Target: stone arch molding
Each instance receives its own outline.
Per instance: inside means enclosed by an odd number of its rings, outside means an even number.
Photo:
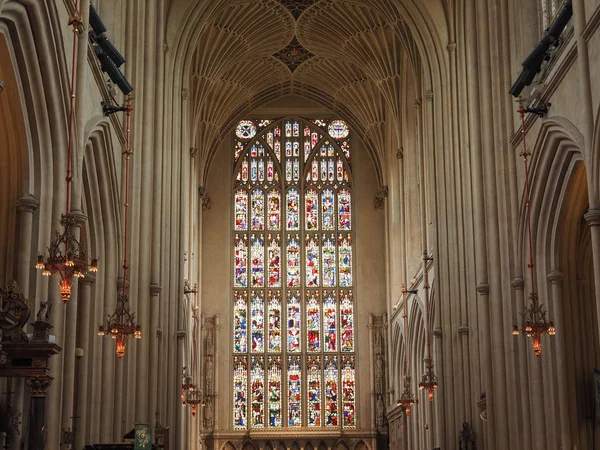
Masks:
[[[4,35],[11,53],[14,70],[18,79],[19,96],[24,114],[28,145],[27,163],[24,175],[29,193],[39,198],[41,193],[55,188],[62,180],[52,176],[52,167],[56,164],[62,164],[65,158],[66,138],[66,128],[65,124],[68,102],[66,85],[68,85],[66,60],[62,43],[57,43],[51,31],[60,28],[55,2],[41,2],[37,0],[5,0],[0,11],[0,32]],[[44,205],[41,205],[41,211],[44,216]]]
[[[600,207],[600,130],[600,107],[599,105],[596,115],[596,119],[593,134],[591,150],[591,165],[588,171],[588,180],[590,203],[590,208],[596,208]]]
[[[539,224],[551,222],[556,229],[557,224],[553,221],[548,222],[552,207],[560,207],[561,197],[564,193],[564,188],[568,183],[573,160],[583,160],[583,150],[584,137],[577,127],[567,119],[563,117],[548,117],[543,121],[536,140],[532,147],[530,190],[531,216],[534,245],[536,244],[536,232],[545,233],[538,229]],[[527,231],[525,194],[524,186],[521,190],[521,201],[519,219],[519,246],[517,254],[518,261],[522,264],[526,257],[527,241]],[[590,183],[588,171],[587,183]]]

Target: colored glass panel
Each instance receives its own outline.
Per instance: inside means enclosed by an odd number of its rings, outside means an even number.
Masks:
[[[279,191],[275,190],[271,190],[268,194],[267,198],[268,210],[268,220],[267,227],[269,231],[280,231],[281,211],[281,200]]]
[[[343,426],[346,428],[353,428],[356,426],[355,415],[355,370],[353,364],[349,361],[344,366],[342,370],[342,393],[343,415]]]
[[[348,162],[350,162],[351,158],[350,151],[350,146],[348,141],[346,140],[340,146]]]
[[[306,317],[307,339],[307,351],[312,352],[320,351],[321,347],[320,342],[320,331],[321,327],[320,312],[320,302],[318,297],[318,293],[307,293],[306,311],[307,319]]]
[[[293,240],[288,238],[286,264],[287,262],[287,287],[296,287],[300,286],[300,250],[299,243],[297,237]]]
[[[342,291],[340,294],[340,323],[341,345],[341,351],[346,352],[350,352],[354,351],[354,338],[353,328],[354,323],[352,291]]]
[[[339,230],[351,230],[351,192],[345,189],[341,189],[338,195],[338,226]]]
[[[265,169],[264,160],[262,159],[258,161],[258,181],[262,183],[265,179]]]
[[[314,189],[308,189],[305,194],[305,229],[310,231],[311,230],[318,230],[318,215],[319,207],[318,192]]]
[[[273,160],[269,158],[267,161],[267,180],[270,184],[271,183],[274,181],[274,171],[275,173],[274,167]]]
[[[336,253],[335,240],[333,236],[329,237],[323,236],[322,252],[323,280],[323,287],[336,287]]]
[[[290,189],[287,193],[287,197],[286,201],[287,206],[286,211],[286,220],[287,230],[299,230],[299,191],[296,189]]]
[[[245,358],[234,357],[234,366],[233,381],[234,385],[233,392],[234,399],[233,420],[234,429],[247,429],[247,386],[248,378],[247,363]]]
[[[264,262],[264,239],[261,235],[257,236],[253,235],[251,239],[251,287],[264,287],[264,282],[265,269]]]
[[[248,283],[248,251],[246,238],[243,234],[242,236],[236,235],[234,240],[235,244],[235,264],[234,283],[234,287],[247,287]]]
[[[306,253],[305,257],[306,269],[306,287],[319,287],[319,276],[320,272],[319,267],[320,256],[319,247],[319,240],[317,236],[311,237],[307,235],[305,249]]]
[[[298,159],[294,159],[293,164],[293,180],[296,184],[298,182],[300,178],[300,174],[299,161]]]
[[[341,183],[343,180],[343,173],[344,167],[341,158],[338,157],[336,164],[336,179],[338,183]]]
[[[268,255],[268,287],[281,287],[281,252],[280,241],[278,235],[272,238],[269,234]]]
[[[248,225],[247,221],[248,213],[248,193],[244,190],[238,190],[235,194],[235,231],[246,231]]]
[[[301,404],[302,406],[302,394],[301,371],[301,366],[297,360],[289,358],[288,369],[288,423],[289,427],[300,427],[302,424],[302,419],[301,415],[302,411]]]
[[[251,423],[253,428],[264,428],[264,396],[265,392],[264,385],[265,376],[263,364],[260,359],[252,357],[251,366],[251,392],[250,390],[251,397]]]
[[[325,390],[325,427],[337,427],[338,425],[339,414],[338,407],[338,379],[337,357],[331,357],[326,363],[324,372]]]
[[[287,182],[291,182],[292,180],[292,160],[288,159],[287,159],[285,163],[285,169],[286,167],[285,176]]]
[[[287,310],[287,348],[288,352],[301,352],[301,309],[299,294],[297,293],[293,295],[288,291]]]
[[[256,133],[256,128],[255,124],[251,121],[247,120],[241,120],[236,127],[236,133],[237,137],[243,140],[248,140],[252,138]]]
[[[347,137],[349,133],[349,129],[346,123],[342,120],[332,120],[328,127],[328,131],[329,135],[335,139],[343,139]]]
[[[280,360],[275,358],[270,364],[268,374],[268,397],[269,419],[269,427],[281,427],[282,423],[282,374]]]
[[[251,335],[252,339],[251,348],[251,353],[260,353],[264,352],[264,301],[261,293],[255,293],[253,290],[252,294],[251,307]]]
[[[243,150],[244,146],[242,142],[238,141],[237,141],[235,145],[234,154],[234,161],[237,162],[241,153]]]
[[[251,161],[251,165],[250,178],[253,183],[255,183],[257,182],[258,174],[257,165],[257,161],[256,159],[252,159]]]
[[[335,230],[335,213],[334,209],[335,199],[335,194],[331,189],[327,189],[322,192],[322,230]]]
[[[321,415],[322,411],[321,398],[321,369],[318,357],[313,359],[309,357],[307,377],[308,427],[321,427]]]
[[[237,292],[235,293],[234,314],[234,352],[239,353],[245,353],[247,350],[247,300],[245,293]]]
[[[281,352],[281,334],[282,330],[281,319],[281,301],[279,292],[275,292],[269,291],[268,296],[268,352],[278,353]]]
[[[252,192],[251,199],[251,230],[258,231],[264,230],[264,194],[262,190],[258,189]]]
[[[338,238],[339,250],[339,287],[349,287],[353,285],[352,268],[352,240],[351,235],[344,235],[340,234]]]
[[[276,138],[274,144],[274,152],[276,156],[277,160],[277,161],[281,161],[281,144],[280,139]]]
[[[244,183],[248,182],[249,176],[248,162],[246,159],[242,162],[241,173],[241,178]]]
[[[323,322],[324,344],[324,350],[327,352],[337,352],[337,305],[334,293],[325,291],[324,293],[323,312]]]

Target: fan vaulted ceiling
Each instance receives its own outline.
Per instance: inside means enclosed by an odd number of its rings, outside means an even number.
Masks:
[[[401,80],[404,64],[410,64],[415,71],[418,66],[417,53],[408,28],[391,0],[254,0],[250,1],[225,1],[205,19],[192,61],[190,89],[193,135],[197,147],[207,157],[243,115],[256,108],[285,95],[296,94],[324,105],[350,122],[376,160],[381,162],[387,109],[393,122],[398,122],[401,109]]]

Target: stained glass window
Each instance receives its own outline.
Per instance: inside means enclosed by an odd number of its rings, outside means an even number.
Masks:
[[[264,371],[263,358],[252,357],[251,363],[252,367],[251,372],[251,388],[250,393],[252,400],[251,404],[252,416],[252,428],[264,428],[264,395],[265,391],[264,386],[265,375]]]
[[[233,424],[235,429],[247,429],[247,386],[248,382],[247,357],[234,357],[233,391],[234,399]]]
[[[234,164],[233,185],[232,237],[234,258],[233,309],[233,429],[238,430],[308,427],[317,428],[356,428],[354,316],[353,202],[351,176],[351,135],[345,121],[320,119],[312,121],[290,118],[277,120],[242,121],[236,128],[232,154]]]

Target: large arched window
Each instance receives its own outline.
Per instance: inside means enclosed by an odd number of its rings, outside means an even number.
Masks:
[[[233,301],[233,428],[237,430],[304,427],[311,428],[355,428],[356,418],[354,339],[354,279],[351,158],[349,130],[345,122],[289,118],[277,120],[241,121],[236,127],[234,144],[233,239],[234,246]]]

